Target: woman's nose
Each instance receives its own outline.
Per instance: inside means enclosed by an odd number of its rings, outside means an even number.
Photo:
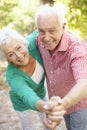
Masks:
[[[17,51],[15,52],[17,57],[20,58],[21,57],[21,53]]]

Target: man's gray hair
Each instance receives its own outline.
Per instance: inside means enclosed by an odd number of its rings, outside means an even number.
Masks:
[[[43,5],[39,7],[35,15],[35,23],[37,27],[38,18],[40,17],[47,16],[48,16],[52,14],[53,12],[54,14],[55,15],[59,18],[58,19],[59,24],[61,24],[65,23],[64,13],[63,10],[62,10],[59,8],[55,6]],[[49,20],[49,19],[48,18],[48,20]]]

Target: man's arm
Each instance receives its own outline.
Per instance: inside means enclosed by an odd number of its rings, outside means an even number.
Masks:
[[[63,101],[64,108],[66,109],[76,104],[80,101],[86,96],[87,96],[87,79],[81,79],[77,81],[77,82],[65,97],[62,99]]]
[[[48,115],[49,119],[50,119],[54,121],[58,121],[61,111],[65,110],[65,111],[69,108],[76,104],[80,101],[86,96],[87,96],[87,79],[81,79],[77,81],[77,82],[69,92],[62,100],[62,103],[59,104],[53,108],[53,113],[51,110],[50,114],[48,111],[49,117]],[[55,97],[55,101],[56,99],[58,97]]]

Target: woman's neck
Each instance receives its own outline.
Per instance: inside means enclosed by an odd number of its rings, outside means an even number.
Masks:
[[[29,57],[29,63],[25,66],[18,68],[20,69],[26,73],[31,77],[35,70],[36,66],[36,61],[30,54]]]

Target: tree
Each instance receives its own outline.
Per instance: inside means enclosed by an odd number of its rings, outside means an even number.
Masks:
[[[36,28],[35,25],[35,21],[34,16],[35,18],[35,13],[37,9],[40,4],[41,3],[37,0],[38,1],[34,0],[26,0],[26,3],[25,0],[19,0],[19,6],[17,6],[15,11],[16,17],[16,18],[13,23],[14,28],[20,32],[20,30],[22,34],[26,35],[30,33]]]
[[[41,0],[41,3],[44,4],[49,3],[51,6],[54,2],[54,0]]]
[[[34,17],[36,10],[40,4],[40,2],[35,0],[26,0],[26,3],[25,0],[2,0],[0,4],[0,28],[1,28],[5,26],[9,26],[15,29],[21,33],[22,34],[26,34],[26,35],[28,34],[35,29],[35,24]]]
[[[2,0],[0,3],[0,28],[2,28],[2,27],[7,25],[11,22],[14,21],[15,17],[14,13],[13,12],[14,7],[18,5],[18,4],[17,0]]]
[[[87,35],[87,0],[66,0],[68,1],[64,0],[61,0],[61,2],[64,4],[66,4],[68,8],[66,15],[67,21],[68,21],[68,25],[69,29],[74,30],[76,30],[80,32],[80,36],[82,37],[86,37]],[[60,0],[55,0],[56,2],[60,1]]]

